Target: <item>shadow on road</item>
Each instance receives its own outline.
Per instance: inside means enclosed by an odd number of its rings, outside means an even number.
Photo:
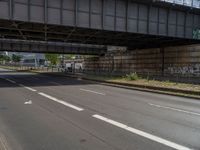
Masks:
[[[0,71],[0,88],[13,87],[20,87],[19,84],[23,84],[27,86],[33,87],[48,86],[61,86],[74,85],[72,86],[80,85],[84,85],[93,84],[92,82],[81,80],[79,80],[71,78],[59,76],[43,74],[37,74],[25,72],[7,71]],[[13,80],[15,82],[17,83],[12,83]],[[10,79],[11,81],[9,81]]]

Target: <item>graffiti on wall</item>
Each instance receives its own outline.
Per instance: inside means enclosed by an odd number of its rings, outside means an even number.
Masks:
[[[168,67],[166,71],[168,72],[166,73],[174,74],[187,75],[200,76],[200,64],[191,64],[191,65],[176,67],[178,66],[174,66]]]

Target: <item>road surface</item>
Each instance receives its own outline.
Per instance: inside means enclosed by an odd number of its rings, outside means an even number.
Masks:
[[[200,150],[200,100],[158,94],[125,89],[107,86],[93,82],[73,79],[71,78],[50,76],[32,73],[17,72],[3,69],[0,69],[0,149],[5,150],[170,150],[174,149],[187,150]]]

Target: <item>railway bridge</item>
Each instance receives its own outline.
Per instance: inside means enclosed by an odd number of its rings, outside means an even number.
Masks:
[[[199,9],[194,7],[183,5],[175,5],[170,3],[162,2],[162,0],[0,0],[0,34],[1,38],[29,40],[46,41],[57,41],[67,43],[95,44],[100,45],[106,45],[125,46],[129,49],[143,48],[160,47],[178,45],[199,43],[200,15]]]

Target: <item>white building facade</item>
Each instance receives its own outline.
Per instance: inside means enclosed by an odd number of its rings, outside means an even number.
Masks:
[[[191,7],[196,8],[200,8],[200,0],[155,0],[157,1],[161,1],[175,4],[188,6]]]

